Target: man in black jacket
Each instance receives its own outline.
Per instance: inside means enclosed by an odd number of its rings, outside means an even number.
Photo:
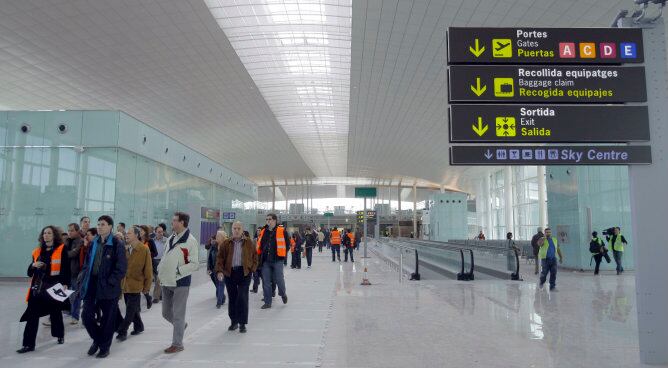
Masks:
[[[121,294],[121,281],[125,276],[127,269],[127,261],[124,244],[112,235],[113,219],[109,216],[103,215],[98,219],[97,228],[98,234],[91,243],[89,252],[82,270],[82,283],[80,287],[80,291],[84,306],[82,317],[84,325],[93,342],[88,351],[88,355],[93,355],[98,351],[97,358],[106,358],[109,354],[116,323],[115,319],[118,312],[118,301]]]
[[[68,226],[68,238],[65,245],[65,249],[69,260],[70,274],[70,288],[75,291],[78,289],[77,280],[81,267],[80,266],[79,254],[83,245],[83,239],[81,238],[79,225],[75,223],[70,223]],[[71,305],[70,312],[72,319],[71,324],[78,324],[80,308],[80,301],[75,294],[70,297]]]
[[[277,225],[277,216],[273,213],[266,216],[267,225],[261,230],[258,240],[258,250],[262,272],[262,277],[264,300],[264,304],[260,309],[266,309],[271,308],[272,302],[272,281],[277,284],[279,294],[282,298],[283,303],[286,304],[288,300],[287,296],[283,271],[283,267],[287,264],[287,251],[289,240],[287,233],[283,227]]]

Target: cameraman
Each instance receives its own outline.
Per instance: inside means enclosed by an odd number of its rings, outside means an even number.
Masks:
[[[621,233],[620,227],[614,227],[612,236],[606,236],[606,239],[611,246],[613,251],[613,256],[615,260],[617,266],[616,267],[617,275],[624,272],[622,264],[623,255],[624,251],[624,246],[629,244]]]
[[[594,274],[598,276],[599,272],[600,264],[604,257],[609,264],[611,260],[609,256],[608,251],[604,244],[603,240],[598,237],[598,234],[595,230],[592,234],[592,238],[590,242],[589,249],[596,264],[595,266],[595,270]],[[590,263],[591,266],[591,260]]]

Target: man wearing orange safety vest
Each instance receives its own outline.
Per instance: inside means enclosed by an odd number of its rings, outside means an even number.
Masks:
[[[257,250],[260,260],[264,299],[264,304],[260,309],[266,309],[271,308],[272,302],[272,282],[278,286],[278,292],[281,297],[284,304],[288,301],[284,279],[283,268],[287,263],[287,245],[289,241],[288,235],[283,226],[277,226],[277,216],[272,213],[266,216],[267,225],[264,226],[260,232],[257,241]]]
[[[330,233],[330,239],[332,254],[332,262],[334,262],[338,259],[339,263],[341,261],[340,256],[340,249],[342,241],[342,239],[341,234],[337,228],[338,227],[334,227]]]
[[[353,252],[354,248],[355,241],[355,237],[354,233],[350,230],[346,230],[346,232],[344,238],[344,253],[345,257],[344,258],[344,262],[348,262],[348,255],[350,255],[350,258],[351,262],[354,262]]]

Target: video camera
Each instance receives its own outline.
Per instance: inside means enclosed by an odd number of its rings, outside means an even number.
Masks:
[[[612,236],[614,235],[614,231],[615,227],[611,227],[602,231],[602,235],[607,236]]]

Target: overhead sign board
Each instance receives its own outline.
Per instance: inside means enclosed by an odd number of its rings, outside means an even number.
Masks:
[[[373,198],[377,196],[377,191],[375,187],[355,187],[355,198]]]
[[[645,164],[651,164],[651,151],[650,146],[560,146],[551,145],[547,146],[453,146],[450,150],[450,165],[457,165],[572,165],[576,164],[583,165],[612,165]]]
[[[456,63],[508,64],[605,64],[642,63],[644,59],[642,33],[641,29],[621,28],[472,28],[450,27],[448,31],[448,63]]]
[[[647,98],[644,67],[604,66],[462,66],[456,65],[449,68],[449,101],[456,101],[534,102],[607,103],[637,102],[645,102]]]
[[[330,212],[325,212],[324,215],[324,217],[333,217],[334,215],[334,213]]]
[[[459,104],[450,106],[449,126],[451,142],[497,142],[520,143],[525,142],[566,143],[589,142],[615,142],[648,141],[650,137],[648,110],[647,106],[617,105],[536,105],[520,104],[508,105],[486,104]]]

